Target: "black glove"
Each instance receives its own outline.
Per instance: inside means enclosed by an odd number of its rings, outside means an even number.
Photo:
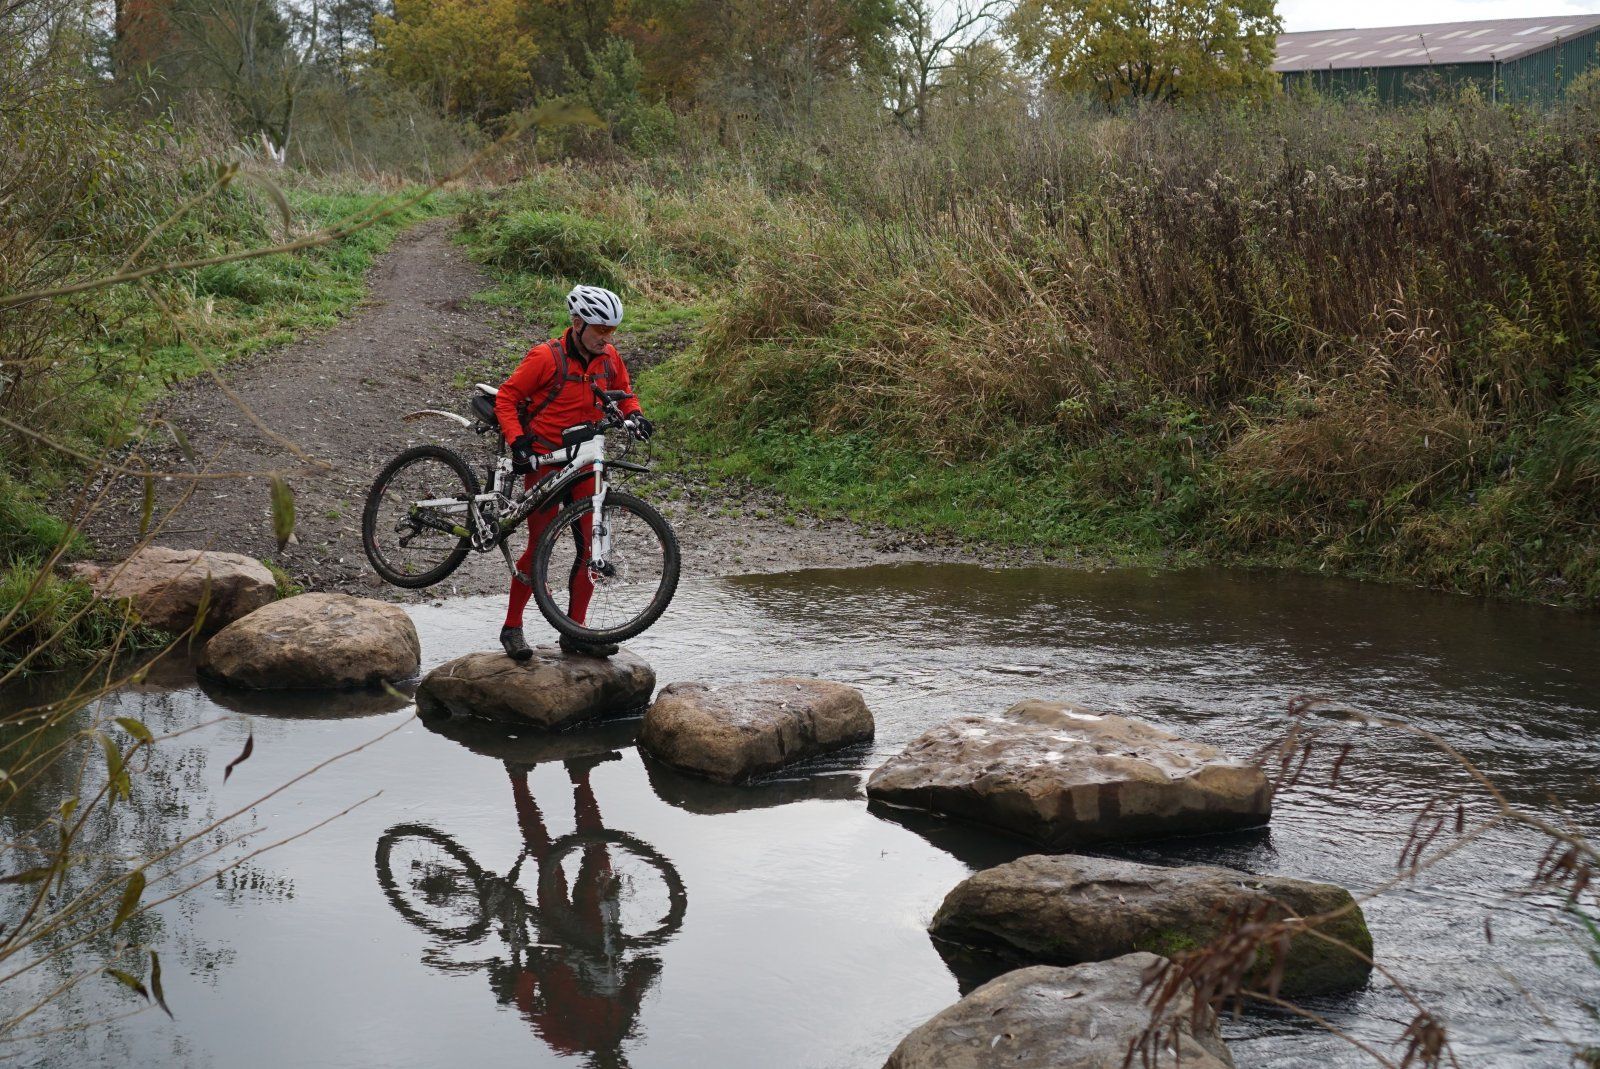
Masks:
[[[533,458],[534,453],[532,435],[524,434],[511,443],[512,471],[517,474],[528,474],[534,470]]]
[[[633,425],[633,435],[642,442],[648,441],[654,433],[653,423],[640,412],[629,417]]]

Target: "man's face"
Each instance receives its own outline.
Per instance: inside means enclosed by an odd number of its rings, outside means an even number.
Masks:
[[[603,351],[605,347],[612,339],[616,332],[617,327],[590,324],[586,326],[579,317],[574,316],[572,322],[574,334],[578,337],[583,348],[590,354],[597,354]]]

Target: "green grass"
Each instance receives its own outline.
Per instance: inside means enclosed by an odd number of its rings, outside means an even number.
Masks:
[[[664,468],[688,471],[712,480],[733,479],[773,489],[793,506],[821,516],[848,518],[878,526],[1040,551],[1049,558],[1089,555],[1126,564],[1172,563],[1194,558],[1195,550],[1178,546],[1170,534],[1188,511],[1184,496],[1173,495],[1162,506],[1148,509],[1119,508],[1099,496],[1096,477],[1105,466],[1145,466],[1152,473],[1160,467],[1150,456],[1131,451],[1111,456],[1099,451],[1063,465],[1041,436],[1018,432],[1015,441],[997,457],[978,460],[940,460],[867,434],[822,434],[792,420],[750,428],[711,418],[663,388],[673,371],[670,365],[641,375],[641,397],[662,430],[656,454]]]
[[[98,414],[122,410],[121,420],[91,420],[72,427],[84,445],[114,445],[140,426],[140,410],[164,389],[249,354],[281,345],[306,332],[333,324],[352,311],[366,294],[365,275],[375,259],[404,227],[448,208],[433,200],[392,215],[334,244],[296,252],[216,265],[164,280],[162,296],[174,313],[168,317],[134,289],[113,295],[122,308],[117,327],[83,350],[82,359],[107,371],[77,392]],[[375,204],[383,196],[371,191],[295,189],[285,191],[298,226],[306,231],[340,221]],[[246,243],[220,235],[215,240],[217,251],[262,244],[260,237]]]
[[[39,428],[67,448],[98,456],[137,436],[170,432],[143,422],[142,411],[168,388],[237,359],[332,324],[355,309],[366,293],[365,272],[402,229],[421,219],[450,209],[451,202],[434,200],[391,215],[368,228],[325,247],[216,265],[183,275],[161,276],[154,290],[172,311],[166,314],[141,290],[124,286],[104,294],[105,327],[79,347],[59,388],[64,396],[42,410],[53,413],[53,423]],[[83,583],[52,576],[25,597],[42,562],[66,542],[65,560],[90,555],[94,548],[44,505],[53,494],[66,494],[82,474],[80,463],[60,453],[39,449],[25,471],[0,474],[0,617],[21,608],[0,637],[0,667],[15,663],[23,651],[66,626],[45,657],[30,662],[29,669],[52,667],[101,652],[119,640],[133,648],[155,640],[149,629],[122,630],[116,606],[89,604],[92,595]],[[286,192],[299,232],[310,231],[369,208],[385,195],[357,188],[290,187]],[[232,203],[210,216],[220,229],[193,236],[212,253],[261,245],[273,239],[261,232],[248,204]],[[276,568],[281,597],[299,590]]]
[[[273,576],[276,587],[276,596],[280,599],[289,598],[306,592],[305,588],[294,580],[287,571],[269,558],[263,558],[262,562]]]
[[[0,630],[0,672],[9,671],[31,651],[37,651],[25,668],[29,672],[56,669],[111,649],[136,650],[158,646],[166,636],[150,628],[128,623],[126,605],[97,599],[85,583],[43,571],[36,560],[24,557],[0,561],[0,619],[10,619]]]

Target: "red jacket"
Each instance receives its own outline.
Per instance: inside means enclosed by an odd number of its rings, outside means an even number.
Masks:
[[[591,390],[591,382],[603,390],[632,390],[628,373],[617,350],[610,344],[587,364],[570,329],[559,339],[567,358],[563,361],[557,355],[555,341],[540,343],[530,350],[516,369],[499,387],[494,406],[503,436],[509,444],[526,433],[532,434],[538,451],[547,452],[560,446],[562,432],[569,427],[599,421],[605,413]],[[629,416],[640,412],[641,405],[631,397],[620,402],[620,409]],[[550,399],[564,363],[566,378]]]

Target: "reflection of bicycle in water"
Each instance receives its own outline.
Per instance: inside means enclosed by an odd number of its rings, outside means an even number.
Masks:
[[[679,873],[661,853],[632,835],[604,827],[588,776],[596,758],[565,761],[574,792],[575,832],[551,839],[528,786],[529,766],[507,764],[524,847],[504,877],[485,870],[453,837],[419,824],[396,825],[379,838],[376,860],[378,878],[393,907],[409,921],[448,945],[466,948],[496,934],[511,953],[475,962],[439,962],[439,967],[459,972],[486,968],[498,1002],[516,1007],[554,1052],[589,1055],[591,1067],[625,1066],[621,1045],[630,1036],[644,996],[661,971],[659,959],[644,952],[667,941],[682,926],[687,898]]]

